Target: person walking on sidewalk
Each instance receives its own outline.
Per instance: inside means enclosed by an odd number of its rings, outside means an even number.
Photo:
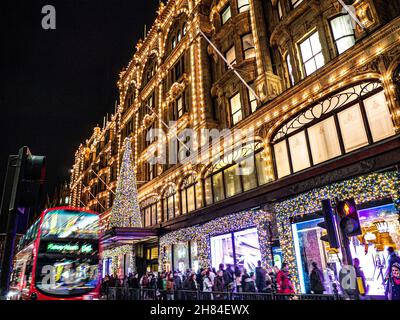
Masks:
[[[256,280],[256,287],[258,288],[258,292],[262,293],[265,292],[266,286],[266,272],[262,265],[261,261],[258,261],[257,263],[258,265],[255,270]]]
[[[277,275],[277,279],[278,293],[281,294],[293,294],[295,293],[290,279],[289,272],[288,264],[284,262],[281,269],[278,273]]]
[[[316,262],[312,262],[312,266],[313,268],[310,274],[310,278],[311,288],[312,293],[318,295],[322,295],[325,290],[324,286],[323,285],[323,279],[324,279],[322,271],[319,269]]]

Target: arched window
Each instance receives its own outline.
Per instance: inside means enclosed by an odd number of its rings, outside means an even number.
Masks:
[[[162,203],[163,201],[163,222],[168,221],[175,218],[175,214],[176,194],[176,188],[172,185],[170,185],[166,190],[164,193]]]
[[[195,175],[191,175],[191,176],[186,177],[183,181],[180,193],[181,201],[181,213],[184,214],[191,212],[197,209],[196,196],[197,183]]]
[[[142,87],[143,87],[152,79],[156,72],[157,67],[156,63],[157,60],[155,56],[153,54],[148,60],[145,66],[143,73],[142,83]]]
[[[158,199],[156,196],[152,196],[143,201],[140,206],[142,215],[143,223],[144,226],[147,227],[153,226],[157,224],[158,223],[157,212],[157,203]]]
[[[167,42],[167,47],[169,51],[169,52],[175,49],[178,45],[184,38],[186,35],[187,31],[187,27],[186,20],[187,22],[187,17],[184,13],[177,18],[177,19],[174,24],[171,28],[168,35]]]
[[[204,178],[204,192],[205,204],[209,205],[250,190],[269,182],[269,177],[265,159],[263,157],[263,148],[261,142],[256,142],[239,150],[235,150],[226,155],[224,159],[210,166]]]
[[[127,92],[125,100],[125,110],[129,109],[132,105],[134,101],[135,97],[134,95],[135,93],[135,89],[134,84],[131,84],[128,89]]]
[[[276,176],[280,178],[340,156],[395,135],[394,126],[382,86],[377,82],[365,82],[341,91],[320,102],[297,115],[278,130],[272,141],[276,171]]]
[[[330,20],[330,24],[333,36],[337,50],[338,54],[340,54],[344,52],[350,48],[355,45],[355,39],[353,21],[349,14],[345,14],[337,16]]]

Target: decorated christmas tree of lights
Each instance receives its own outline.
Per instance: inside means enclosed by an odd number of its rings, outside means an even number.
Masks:
[[[133,168],[132,155],[131,142],[129,138],[126,138],[124,143],[125,149],[121,165],[120,173],[117,186],[116,195],[111,213],[110,222],[110,227],[124,228],[128,227],[139,228],[143,227],[138,199],[138,195],[135,172]]]

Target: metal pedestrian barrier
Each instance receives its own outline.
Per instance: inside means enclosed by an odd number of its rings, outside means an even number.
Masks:
[[[242,292],[238,293],[226,292],[205,292],[201,291],[179,290],[174,291],[143,288],[139,289],[135,288],[121,287],[108,287],[103,297],[104,300],[137,300],[142,301],[146,300],[151,301],[170,301],[175,300],[180,301],[184,300],[195,301],[225,300],[229,301],[233,300],[256,301],[284,301],[297,300],[322,301],[345,300],[342,296],[338,295],[310,294],[286,294],[264,293],[252,293]]]

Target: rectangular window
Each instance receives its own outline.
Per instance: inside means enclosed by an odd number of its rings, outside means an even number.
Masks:
[[[209,177],[204,180],[205,186],[204,184],[205,197],[205,201],[206,205],[209,205],[213,203],[213,197],[211,183],[211,178]]]
[[[158,224],[157,223],[157,204],[155,204],[151,206],[152,212],[152,225]]]
[[[387,104],[385,96],[384,91],[382,91],[364,100],[364,104],[373,140],[375,142],[382,140],[391,136],[395,135],[395,130],[391,116]]]
[[[238,9],[239,13],[244,12],[249,10],[249,0],[238,0]]]
[[[275,160],[277,168],[277,172],[278,178],[281,178],[290,174],[290,169],[288,153],[286,142],[285,140],[281,142],[280,142],[275,145],[274,146]]]
[[[182,242],[173,245],[173,266],[174,270],[177,270],[183,273],[184,272],[189,268],[189,247],[187,242]]]
[[[352,18],[347,13],[346,15],[342,15],[335,18],[330,21],[331,26],[334,39],[339,55],[351,47],[355,45],[355,40],[353,24]]]
[[[175,207],[174,206],[174,196],[170,196],[169,198],[168,196],[168,218],[169,220],[174,218]]]
[[[234,65],[236,64],[236,58],[235,47],[233,46],[225,53],[225,57],[229,64]]]
[[[249,158],[241,162],[240,165],[242,172],[243,187],[244,191],[247,191],[253,189],[257,187],[257,181],[256,170],[255,166],[254,157],[249,157]]]
[[[325,63],[324,58],[322,52],[322,47],[320,42],[319,33],[315,32],[300,44],[300,47],[302,59],[305,75],[308,76],[315,72],[318,69],[322,67]]]
[[[257,169],[258,183],[259,185],[263,185],[269,182],[270,181],[269,177],[268,168],[266,162],[266,161],[263,157],[263,153],[265,152],[261,151],[263,152],[259,152],[255,155],[256,169]]]
[[[177,113],[178,119],[182,117],[184,113],[184,108],[183,97],[181,97],[183,96],[179,97],[177,101],[176,100]]]
[[[257,98],[256,97],[251,90],[248,90],[249,100],[250,105],[251,113],[253,113],[257,110],[258,104]],[[252,84],[250,86],[255,93],[255,86],[256,85]]]
[[[234,125],[241,121],[243,118],[242,110],[241,105],[241,98],[240,93],[238,93],[230,99],[230,105],[231,117],[232,125]]]
[[[332,117],[315,125],[308,129],[308,132],[312,155],[314,164],[318,164],[330,159],[334,158],[340,155],[341,153],[339,141],[337,134],[337,131],[334,118]]]
[[[145,209],[145,225],[146,227],[151,226],[151,208],[149,207]]]
[[[295,83],[294,78],[292,65],[291,62],[291,58],[289,54],[287,54],[286,57],[286,61],[288,72],[290,84],[292,87]]]
[[[187,189],[187,200],[188,212],[191,212],[195,210],[196,209],[195,204],[195,188],[196,187],[192,186]]]
[[[235,164],[224,171],[225,182],[226,190],[226,195],[227,197],[231,197],[238,194],[242,192],[240,177],[241,176],[237,174],[236,170],[238,170],[238,164]]]
[[[219,236],[210,238],[211,256],[211,261],[212,265],[217,271],[219,268],[219,264],[223,263],[224,265],[229,264],[234,265],[234,260],[233,243],[231,234],[226,234]]]
[[[242,43],[244,55],[245,60],[250,59],[255,57],[255,53],[254,40],[253,35],[250,33],[243,36],[242,37]]]
[[[306,132],[302,131],[289,138],[289,144],[291,156],[292,161],[293,171],[296,172],[300,171],[306,168],[310,167],[310,163],[305,133]]]
[[[222,172],[219,173],[214,175],[213,178],[213,184],[214,198],[214,202],[217,202],[225,199],[224,192],[224,184]]]
[[[231,7],[229,6],[227,7],[223,10],[223,11],[221,15],[222,25],[226,23],[231,17]]]
[[[186,214],[187,212],[187,201],[186,190],[183,190],[181,193],[181,214]]]
[[[261,256],[260,245],[257,228],[253,228],[234,233],[235,255],[236,266],[242,269],[248,270],[250,272],[254,272],[258,262],[262,260]]]
[[[368,145],[368,140],[364,125],[360,108],[358,104],[339,113],[338,115],[340,126],[341,131],[346,152],[350,152],[357,149],[362,147]]]

